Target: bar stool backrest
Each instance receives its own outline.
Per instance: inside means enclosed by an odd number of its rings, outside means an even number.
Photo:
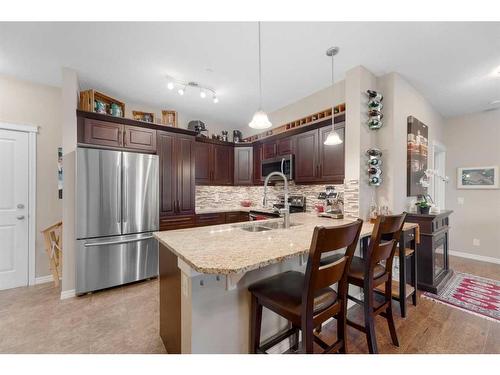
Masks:
[[[365,272],[371,278],[373,278],[373,272],[375,265],[385,261],[385,270],[387,274],[392,274],[392,264],[397,244],[399,240],[406,216],[406,212],[400,215],[393,215],[379,216],[376,221],[371,236],[367,254],[367,260],[365,263],[368,268]]]
[[[360,218],[357,221],[345,225],[333,227],[316,227],[314,231],[309,253],[305,276],[305,282],[302,299],[303,303],[302,317],[306,315],[312,320],[315,291],[334,285],[338,283],[338,298],[346,299],[347,287],[347,272],[358,242],[363,222]],[[347,248],[343,257],[331,263],[320,266],[321,255],[324,253],[345,248]]]

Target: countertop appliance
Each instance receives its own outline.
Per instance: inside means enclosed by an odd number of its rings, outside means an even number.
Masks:
[[[280,217],[279,210],[284,208],[284,196],[278,196],[279,202],[274,204],[272,209],[261,209],[257,208],[249,212],[250,220],[263,220]],[[306,200],[305,196],[299,195],[290,195],[288,199],[289,205],[290,214],[306,211]]]
[[[152,232],[159,230],[159,183],[158,156],[154,155],[78,147],[77,152],[76,199],[77,203],[76,218],[76,293],[81,294],[91,291],[107,288],[157,276],[158,272],[158,243]]]
[[[242,133],[241,131],[237,130],[233,130],[233,142],[236,143],[241,142],[243,138]]]
[[[261,175],[263,180],[270,174],[273,172],[280,172],[284,174],[288,180],[293,180],[293,170],[294,166],[293,164],[294,158],[292,154],[284,156],[270,159],[263,160],[261,163]],[[279,181],[281,178],[277,176],[272,176],[269,181]]]

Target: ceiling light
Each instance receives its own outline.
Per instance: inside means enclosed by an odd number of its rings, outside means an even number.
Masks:
[[[494,105],[500,105],[500,98],[499,100],[495,100],[491,102],[490,101],[490,105],[496,106]]]
[[[252,119],[250,123],[249,124],[250,127],[256,129],[264,129],[268,128],[272,126],[272,124],[269,120],[267,115],[264,111],[260,110],[254,114]]]
[[[178,91],[177,91],[179,95],[183,96],[185,92],[185,88],[179,88]]]
[[[170,90],[173,90],[174,88],[174,83],[173,81],[169,81],[167,84],[167,88]]]
[[[259,20],[258,25],[258,35],[259,41],[258,39],[259,53],[259,108],[257,112],[256,111],[249,125],[249,127],[256,129],[264,129],[272,127],[272,123],[270,122],[266,113],[262,109],[262,79],[261,68],[262,64],[261,51],[261,25]]]
[[[201,90],[200,92],[200,96],[203,100],[206,96],[206,94],[204,90]]]
[[[219,102],[218,98],[216,98],[218,97],[214,95],[213,98],[213,103],[215,103],[215,104]]]
[[[334,110],[335,106],[333,103],[332,108],[332,129],[330,133],[328,134],[327,138],[324,142],[324,145],[335,145],[342,144],[343,142],[339,135],[335,130],[334,121]],[[334,56],[339,52],[339,48],[337,47],[331,47],[326,51],[326,55],[330,57],[331,57],[332,65],[332,89],[334,92]]]

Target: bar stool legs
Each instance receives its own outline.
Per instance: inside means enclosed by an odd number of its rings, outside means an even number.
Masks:
[[[258,303],[258,299],[252,294],[251,301],[251,328],[250,333],[251,331],[250,344],[250,351],[252,354],[256,354],[260,345],[261,327],[263,306]]]

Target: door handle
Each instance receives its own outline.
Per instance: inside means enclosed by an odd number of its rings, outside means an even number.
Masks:
[[[23,209],[25,207],[24,204],[18,204],[17,207],[19,209]]]
[[[16,216],[17,220],[22,220],[26,217],[23,215],[18,216],[17,217]]]
[[[93,247],[98,246],[113,245],[129,243],[142,241],[144,240],[148,240],[155,237],[152,236],[154,235],[149,235],[151,236],[148,236],[137,238],[128,239],[115,241],[104,242],[88,243],[84,244],[84,247]]]
[[[125,147],[126,143],[126,130],[124,130],[123,133],[123,141],[122,143]]]

